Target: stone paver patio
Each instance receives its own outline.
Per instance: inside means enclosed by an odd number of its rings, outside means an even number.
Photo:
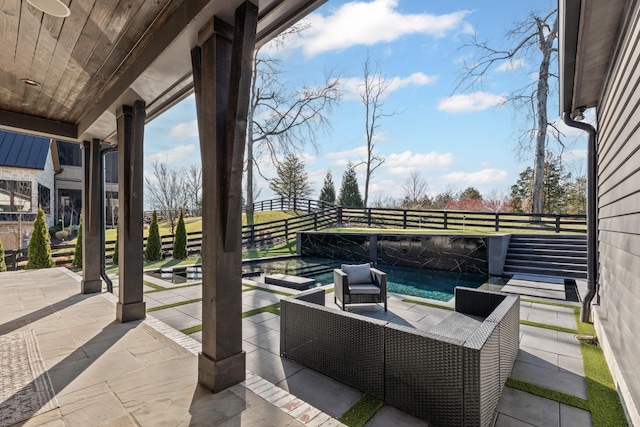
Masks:
[[[0,273],[0,337],[21,330],[33,330],[59,407],[40,415],[34,415],[25,425],[148,425],[245,425],[249,426],[340,425],[336,420],[360,398],[360,392],[279,356],[279,315],[269,312],[261,312],[243,319],[243,336],[248,375],[245,382],[215,395],[197,385],[197,356],[200,332],[185,335],[178,331],[201,325],[201,302],[192,302],[149,312],[146,321],[121,324],[115,322],[114,296],[110,294],[79,295],[79,277],[65,269]],[[583,398],[587,397],[580,347],[572,334],[521,324],[520,351],[511,377]],[[590,426],[592,420],[589,412],[506,387],[498,406],[497,426]],[[405,301],[403,296],[391,295],[387,314],[377,305],[350,306],[349,310],[373,317],[427,329],[449,316],[449,311]],[[172,289],[156,290],[145,285],[147,308],[151,309],[201,298],[201,286],[166,285],[154,280],[155,284]],[[571,309],[522,301],[521,319],[569,328],[576,327]],[[270,291],[245,287],[243,294],[243,312],[272,305],[286,296],[271,291],[295,292],[271,286]],[[390,406],[384,406],[366,425],[396,427],[427,424]],[[329,292],[326,305],[338,309]]]

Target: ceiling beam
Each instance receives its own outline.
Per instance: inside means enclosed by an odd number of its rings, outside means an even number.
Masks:
[[[21,133],[27,132],[31,134],[48,138],[78,141],[78,128],[74,123],[60,122],[40,117],[23,114],[5,110],[0,110],[0,129]]]

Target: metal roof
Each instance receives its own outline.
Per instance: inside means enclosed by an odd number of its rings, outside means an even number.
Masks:
[[[560,30],[559,34],[560,86],[560,113],[569,112],[575,118],[576,112],[585,108],[597,106],[604,86],[611,62],[626,15],[625,11],[632,2],[628,0],[559,0]]]
[[[0,131],[0,166],[35,169],[43,170],[45,165],[51,142],[50,139],[46,138],[4,131]]]

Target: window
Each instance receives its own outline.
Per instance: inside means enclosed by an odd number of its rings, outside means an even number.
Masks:
[[[81,148],[79,144],[66,142],[62,141],[57,141],[57,145],[60,163],[63,166],[75,166],[82,167],[82,155]]]
[[[31,196],[32,194],[30,181],[0,180],[0,211],[5,212],[31,212],[32,210]]]
[[[48,187],[38,184],[38,202],[39,206],[43,209],[44,213],[50,214],[50,203],[51,199],[50,194],[50,190]]]

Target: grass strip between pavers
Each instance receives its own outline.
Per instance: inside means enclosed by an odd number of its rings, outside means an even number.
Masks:
[[[264,307],[258,308],[245,312],[242,313],[242,318],[244,318],[252,316],[263,312],[267,312],[272,313],[278,315],[280,315],[279,307],[280,303],[274,303],[276,304],[269,305]]]
[[[338,420],[349,427],[362,427],[375,415],[384,404],[384,402],[376,397],[368,394],[365,394],[352,405]]]
[[[253,285],[243,284],[242,286],[248,289],[243,289],[242,292],[245,292],[255,290],[259,290],[285,296],[291,296],[295,294],[293,294],[281,291],[271,289]]]
[[[518,322],[522,325],[525,325],[535,327],[563,332],[573,334],[577,334],[578,331],[574,329],[568,328],[552,325],[525,320],[521,320]]]
[[[198,302],[202,302],[202,298],[199,298],[195,299],[183,301],[182,301],[165,305],[151,308],[147,309],[147,312],[151,312],[165,309],[180,306]]]
[[[249,317],[263,312],[267,312],[275,314],[280,315],[279,307],[280,303],[276,303],[271,305],[259,308],[242,313],[242,318]],[[180,332],[187,335],[192,334],[198,332],[202,330],[202,325],[197,325],[192,327],[181,330]]]
[[[620,401],[619,396],[608,367],[602,348],[596,345],[581,341],[580,343],[591,413],[594,427],[613,426],[623,426],[627,425],[626,417]],[[596,335],[593,324],[580,322],[580,307],[574,307],[574,314],[579,334]]]
[[[163,291],[168,290],[168,288],[156,284],[148,281],[143,281],[143,284],[154,289],[153,291],[148,291],[144,293]]]
[[[442,305],[431,303],[420,301],[408,299],[403,299],[402,301],[404,302],[417,304],[434,308],[443,309],[451,311],[455,311],[454,307]]]
[[[146,294],[154,293],[163,291],[167,291],[184,288],[192,287],[197,286],[201,286],[203,282],[200,282],[196,283],[192,283],[184,285],[176,286],[168,288],[165,288],[143,292]]]
[[[574,407],[589,411],[591,408],[588,401],[582,398],[568,394],[535,384],[510,377],[507,379],[506,384],[509,387],[551,400]]]

